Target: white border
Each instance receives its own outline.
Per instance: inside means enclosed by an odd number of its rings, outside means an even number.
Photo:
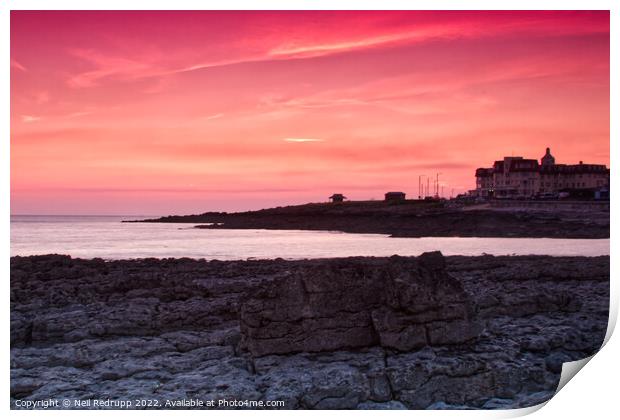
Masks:
[[[412,2],[403,0],[384,0],[380,1],[360,0],[314,0],[310,1],[260,0],[230,0],[226,2],[211,2],[187,0],[138,2],[126,0],[52,0],[48,1],[26,0],[0,0],[0,54],[3,58],[2,97],[0,104],[0,125],[2,142],[0,153],[0,210],[4,216],[0,223],[0,251],[4,257],[0,260],[0,273],[6,291],[2,316],[2,327],[5,338],[9,335],[9,300],[10,208],[9,204],[10,188],[9,130],[10,80],[8,75],[10,50],[9,10],[116,10],[196,10],[201,9],[224,10],[302,10],[307,9],[330,10],[344,9],[361,10],[447,10],[611,10],[611,116],[618,116],[618,78],[620,74],[618,63],[618,2],[598,0],[582,1],[569,0],[559,1],[525,0],[517,1],[463,0],[428,0]],[[606,418],[616,410],[618,363],[614,354],[620,354],[618,339],[614,337],[579,374],[579,379],[572,381],[540,410],[535,413],[532,418]],[[356,411],[352,413],[322,412],[321,416],[335,418],[344,414],[366,419],[380,415],[403,418],[482,418],[513,417],[525,414],[533,410],[524,409],[511,411],[440,412],[434,411],[398,412]],[[219,411],[215,412],[184,412],[183,416],[216,416],[220,418],[238,418],[248,415],[261,418],[268,418],[290,416],[290,412],[232,412]],[[10,411],[11,416],[28,418],[42,416],[53,418],[73,418],[82,417],[87,413],[76,410],[69,412],[32,412]],[[611,272],[612,281],[609,336],[617,318],[618,307],[617,266],[612,260]],[[92,416],[139,417],[160,417],[174,415],[171,411],[144,412],[117,412],[93,412]],[[6,399],[4,410],[9,411],[9,346],[7,342],[3,348],[4,362],[2,367],[5,374],[0,392]],[[613,166],[618,152],[618,124],[612,117],[611,124],[611,161]],[[303,418],[314,418],[318,413],[299,410],[293,415]],[[612,193],[611,210],[614,222],[618,198]],[[611,223],[612,238],[617,238],[617,224]],[[614,186],[618,180],[617,172],[612,171],[611,178]],[[615,255],[616,243],[611,240],[611,255]]]

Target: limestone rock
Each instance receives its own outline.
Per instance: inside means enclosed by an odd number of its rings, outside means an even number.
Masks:
[[[483,329],[477,321],[469,298],[458,281],[446,273],[444,257],[438,252],[424,254],[415,260],[393,257],[387,260],[362,260],[354,258],[320,262],[302,272],[287,273],[261,285],[241,304],[240,313],[242,344],[255,356],[311,351],[327,351],[345,348],[349,349],[379,345],[401,351],[408,351],[432,344],[458,344],[474,339]]]
[[[184,259],[152,259],[119,261],[87,260],[55,255],[11,258],[11,347],[10,351],[11,407],[16,408],[16,400],[119,398],[233,400],[284,401],[284,409],[335,408],[376,409],[486,409],[519,408],[549,400],[557,386],[562,362],[585,358],[599,349],[607,328],[609,293],[609,257],[443,257],[435,253],[416,258],[360,258],[315,260],[211,261]],[[242,349],[241,328],[251,328],[266,355],[258,357]],[[278,355],[269,353],[277,346],[291,346],[291,336],[299,339],[297,350]],[[240,321],[240,306],[246,305],[250,317]],[[286,295],[289,305],[279,300]]]

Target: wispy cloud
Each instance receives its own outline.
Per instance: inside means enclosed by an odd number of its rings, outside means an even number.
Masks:
[[[16,60],[12,58],[10,60],[10,66],[12,67],[20,70],[26,72],[28,71],[26,67],[25,67]]]
[[[90,115],[94,112],[91,111],[80,111],[66,114],[62,114],[46,115],[45,116],[46,121],[52,121],[58,119],[70,119],[77,118]],[[24,123],[33,123],[39,121],[44,118],[40,116],[28,115],[22,115],[20,120]]]
[[[76,112],[66,115],[66,118],[75,118],[84,116],[92,114],[92,112],[90,111],[79,111],[81,112]]]
[[[41,118],[36,116],[26,115],[22,115],[22,122],[25,123],[32,123],[40,120]]]
[[[118,56],[106,55],[96,51],[79,49],[72,49],[68,52],[75,57],[93,64],[94,69],[76,74],[70,77],[67,82],[70,87],[79,88],[98,86],[103,79],[112,79],[129,81],[150,78],[161,78],[167,76],[199,70],[260,61],[271,58],[265,55],[248,57],[243,57],[236,59],[200,63],[187,66],[177,67],[150,59],[143,59],[139,60]],[[143,91],[147,93],[159,93],[165,85],[160,83]]]
[[[406,40],[409,38],[409,34],[394,34],[362,39],[330,43],[299,45],[286,45],[277,47],[269,51],[270,56],[280,57],[284,56],[305,57],[315,57],[345,51],[373,47],[384,44],[389,43]]]
[[[298,143],[317,142],[323,142],[324,140],[325,139],[311,138],[285,138],[284,141],[289,142]]]
[[[332,30],[327,26],[317,29],[312,26],[299,25],[285,38],[261,37],[262,33],[257,32],[255,37],[246,35],[252,42],[242,42],[224,53],[209,54],[200,49],[189,53],[176,51],[166,54],[160,51],[142,51],[138,56],[125,54],[117,50],[69,49],[70,54],[91,64],[91,69],[75,74],[68,79],[68,84],[76,88],[97,86],[105,79],[129,81],[156,78],[200,70],[252,63],[293,60],[318,57],[376,48],[418,44],[440,40],[487,38],[505,34],[515,35],[523,33],[545,35],[550,33],[554,36],[604,32],[605,28],[598,25],[581,23],[577,25],[569,19],[540,14],[535,17],[518,18],[510,19],[492,16],[475,19],[454,18],[446,22],[432,23],[416,21],[410,25],[376,26],[369,22],[365,28],[363,19],[351,28],[344,30]],[[145,93],[156,93],[162,90],[161,84],[146,88]],[[21,64],[11,59],[11,65],[26,72]]]
[[[270,49],[267,55],[275,59],[300,58],[310,58],[365,49],[431,42],[439,40],[486,38],[509,33],[515,34],[527,32],[532,32],[545,35],[550,33],[555,36],[572,35],[576,32],[593,33],[606,32],[604,27],[571,25],[558,27],[553,19],[548,17],[530,18],[517,21],[504,22],[500,19],[488,19],[483,26],[479,22],[467,21],[456,21],[448,23],[418,25],[414,28],[406,28],[397,32],[378,34],[373,34],[365,36],[359,34],[339,39],[327,39],[319,43],[313,38],[304,38],[277,46]]]
[[[96,86],[101,79],[112,77],[123,79],[136,79],[159,74],[162,71],[154,69],[152,65],[148,63],[122,57],[114,57],[102,54],[92,50],[76,49],[68,51],[74,56],[89,62],[95,66],[95,69],[77,74],[69,78],[68,82],[69,86],[76,88]]]
[[[218,119],[224,116],[224,114],[222,113],[218,113],[216,114],[210,115],[205,118],[207,120],[213,120]]]
[[[379,35],[354,39],[343,39],[319,43],[303,42],[292,44],[288,43],[276,46],[265,46],[262,52],[248,54],[226,59],[200,62],[183,66],[175,66],[147,59],[137,60],[133,58],[106,55],[93,50],[73,49],[68,52],[74,56],[89,62],[94,65],[95,69],[74,75],[68,80],[68,84],[75,88],[97,86],[102,79],[111,78],[123,80],[134,80],[155,77],[160,77],[200,70],[243,64],[317,57],[345,52],[382,46],[399,43],[422,42],[440,37],[463,36],[471,32],[471,28],[455,27],[430,26],[410,31]],[[161,89],[155,88],[153,92],[157,92]],[[152,93],[150,89],[146,93]]]
[[[264,61],[264,60],[270,58],[266,56],[261,55],[257,56],[240,57],[236,59],[215,61],[211,62],[205,62],[192,65],[184,67],[176,68],[171,69],[167,71],[162,71],[160,75],[164,75],[188,72],[205,69],[222,67],[232,65]]]
[[[398,32],[355,38],[336,40],[330,42],[316,43],[312,42],[308,43],[285,44],[270,50],[268,55],[275,58],[309,58],[345,52],[363,49],[388,46],[394,44],[404,44],[424,42],[442,38],[467,37],[479,35],[480,31],[473,25],[469,23],[455,23],[451,25],[428,25]]]

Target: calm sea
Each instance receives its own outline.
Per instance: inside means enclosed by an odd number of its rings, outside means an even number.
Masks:
[[[358,256],[388,256],[392,255],[415,256],[427,251],[439,250],[446,255],[521,255],[588,256],[609,255],[610,247],[609,239],[449,238],[391,238],[385,235],[371,234],[350,234],[335,232],[256,230],[214,230],[194,229],[192,224],[132,223],[121,223],[121,220],[138,219],[143,216],[11,216],[11,255],[31,255],[55,253],[70,255],[74,257],[116,259],[155,257],[184,257],[226,260],[256,258],[282,258],[289,259]]]

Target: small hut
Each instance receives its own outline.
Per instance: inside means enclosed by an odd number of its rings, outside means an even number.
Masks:
[[[405,193],[403,192],[388,192],[386,193],[385,194],[385,201],[396,202],[405,201]]]
[[[336,193],[329,197],[329,200],[333,203],[342,203],[346,198],[343,194],[337,193]]]

